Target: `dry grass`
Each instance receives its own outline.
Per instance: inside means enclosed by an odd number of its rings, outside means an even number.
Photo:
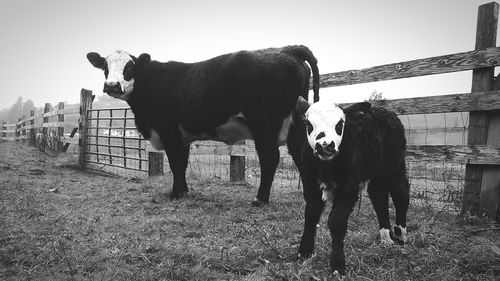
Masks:
[[[209,179],[192,180],[190,194],[182,200],[170,201],[165,194],[170,188],[170,183],[162,177],[141,180],[104,176],[75,169],[73,165],[75,159],[68,156],[64,159],[46,156],[35,149],[12,143],[0,143],[0,265],[0,280],[335,280],[328,267],[330,236],[325,223],[327,215],[323,216],[317,237],[316,254],[310,259],[303,261],[297,259],[296,254],[302,230],[304,205],[301,192],[283,183],[277,183],[272,192],[272,204],[263,208],[252,208],[248,203],[255,196],[256,188],[245,184],[231,184]],[[345,280],[498,280],[500,273],[500,233],[497,226],[483,219],[472,218],[458,219],[431,206],[411,207],[409,214],[409,240],[406,246],[382,246],[377,241],[377,226],[375,215],[367,197],[363,197],[361,211],[351,216],[346,242],[346,253],[349,271]]]

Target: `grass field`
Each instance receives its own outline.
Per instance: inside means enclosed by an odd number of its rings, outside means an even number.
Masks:
[[[167,198],[171,182],[163,177],[144,179],[106,176],[101,174],[81,171],[75,167],[76,159],[71,155],[53,157],[21,144],[2,142],[0,148],[0,280],[335,280],[328,267],[330,236],[326,224],[327,214],[323,215],[318,231],[315,256],[306,260],[299,260],[296,256],[303,226],[303,201],[301,191],[287,182],[276,182],[272,190],[271,205],[261,208],[250,207],[249,203],[256,193],[256,188],[247,184],[231,184],[216,178],[190,178],[190,192],[185,199],[171,201]],[[345,280],[498,280],[500,276],[500,226],[485,219],[471,217],[459,218],[429,204],[414,204],[410,207],[408,224],[409,240],[405,246],[384,246],[379,243],[375,215],[367,197],[363,197],[360,211],[355,210],[350,218],[345,248],[349,272]]]

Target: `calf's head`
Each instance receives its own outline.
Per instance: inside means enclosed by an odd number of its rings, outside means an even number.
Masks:
[[[101,57],[101,55],[95,52],[91,52],[87,54],[87,58],[93,66],[104,71],[105,79],[103,92],[104,92],[113,97],[118,98],[126,101],[134,88],[134,81],[137,65],[148,63],[151,57],[147,54],[142,54],[137,58],[121,50],[117,50],[105,58]]]
[[[335,103],[327,101],[321,101],[311,104],[300,97],[297,103],[296,110],[305,124],[307,139],[308,143],[312,150],[315,157],[325,161],[331,160],[339,153],[339,149],[342,142],[346,120],[350,116],[364,115],[369,111],[371,107],[370,103],[365,102],[352,105],[344,110]]]

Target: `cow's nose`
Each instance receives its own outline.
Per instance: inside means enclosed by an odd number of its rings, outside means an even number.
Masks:
[[[333,141],[325,147],[325,150],[330,153],[335,153],[335,144]]]
[[[324,153],[323,152],[323,146],[321,144],[317,143],[316,142],[315,147],[316,151],[320,154]]]
[[[104,83],[104,87],[103,92],[108,93],[114,93],[121,92],[121,86],[119,82],[114,82],[116,83]]]

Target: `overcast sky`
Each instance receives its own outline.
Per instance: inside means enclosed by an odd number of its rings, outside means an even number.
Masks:
[[[140,1],[0,0],[0,109],[10,107],[19,96],[33,100],[38,108],[47,102],[55,104],[60,101],[78,103],[80,88],[86,88],[101,96],[104,79],[102,72],[92,67],[85,57],[88,52],[96,51],[105,56],[116,49],[123,49],[134,55],[146,52],[155,60],[192,62],[204,60],[217,55],[244,49],[248,50],[294,44],[304,44],[312,50],[319,61],[320,74],[474,50],[474,46],[478,6],[492,1],[470,0],[360,0],[354,1],[340,0],[308,1],[280,0],[260,0],[244,1],[214,0]],[[470,92],[470,72],[456,74],[440,75],[429,78],[416,78],[324,89],[320,91],[322,97],[332,98],[341,102],[364,100],[375,90],[389,98]]]

